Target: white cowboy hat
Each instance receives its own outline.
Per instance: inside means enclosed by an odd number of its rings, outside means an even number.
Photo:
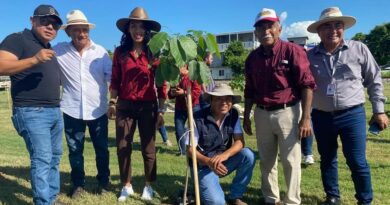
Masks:
[[[132,20],[134,20],[143,21],[145,26],[147,30],[152,30],[158,32],[161,30],[161,25],[157,21],[149,19],[148,15],[145,9],[141,7],[135,7],[131,12],[128,18],[122,18],[118,20],[117,20],[116,24],[118,29],[124,33],[125,33],[129,32],[127,30],[128,23]]]
[[[321,14],[319,20],[315,22],[308,26],[307,31],[311,33],[317,33],[317,28],[322,24],[333,21],[340,21],[344,23],[344,29],[347,29],[351,27],[356,23],[356,19],[354,17],[350,16],[343,16],[342,13],[338,7],[329,7],[331,8],[327,8],[321,12]]]
[[[217,84],[212,91],[208,92],[205,92],[204,95],[205,101],[210,102],[211,96],[232,96],[232,98],[233,104],[238,103],[241,101],[241,96],[237,95],[234,94],[230,86],[226,84]]]
[[[68,26],[73,25],[88,25],[89,27],[89,29],[91,29],[95,28],[95,24],[91,23],[89,23],[86,17],[82,11],[78,10],[73,10],[69,12],[66,17],[67,19],[67,23],[61,26],[62,27],[60,28],[65,30]]]

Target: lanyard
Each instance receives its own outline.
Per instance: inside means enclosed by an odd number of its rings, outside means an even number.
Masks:
[[[334,74],[336,70],[337,61],[338,62],[341,56],[342,51],[341,48],[338,52],[337,59],[333,60],[334,61],[333,64],[332,69],[328,62],[325,58],[325,54],[322,55],[323,61],[326,68],[329,73],[330,69],[332,71],[331,76],[333,77]]]

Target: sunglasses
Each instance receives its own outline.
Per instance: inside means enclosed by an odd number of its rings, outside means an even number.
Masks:
[[[59,21],[52,17],[39,17],[39,24],[42,26],[47,26],[51,24],[55,30],[59,30],[62,24]]]

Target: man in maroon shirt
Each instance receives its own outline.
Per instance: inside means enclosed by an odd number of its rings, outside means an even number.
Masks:
[[[257,142],[258,149],[261,161],[262,183],[261,187],[266,204],[281,204],[279,193],[277,169],[278,146],[280,151],[280,159],[282,163],[287,187],[287,192],[283,203],[290,204],[300,204],[301,200],[300,195],[301,165],[300,138],[306,137],[311,135],[310,113],[312,97],[312,91],[315,87],[314,79],[309,68],[309,62],[303,48],[295,44],[283,41],[279,39],[280,34],[282,29],[277,16],[274,10],[264,8],[257,16],[254,24],[256,36],[262,45],[250,53],[245,64],[245,69],[246,83],[244,92],[245,102],[244,120],[243,125],[244,130],[247,134],[252,135],[251,122],[249,117],[253,104],[256,104],[255,115],[255,122]],[[300,104],[302,107],[302,116],[300,112]]]

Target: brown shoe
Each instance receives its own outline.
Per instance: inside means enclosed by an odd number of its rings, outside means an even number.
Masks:
[[[232,199],[228,200],[228,204],[231,205],[246,205],[248,204],[244,202],[240,199],[238,198],[236,199]]]

